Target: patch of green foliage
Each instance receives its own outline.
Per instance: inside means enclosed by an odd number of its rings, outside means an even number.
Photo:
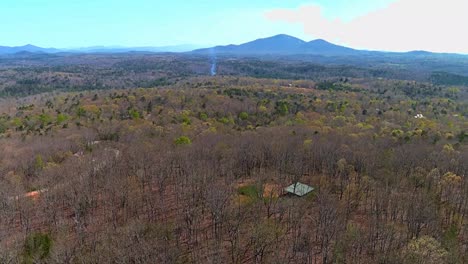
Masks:
[[[278,114],[279,114],[283,116],[288,114],[290,106],[288,102],[284,101],[278,101],[275,108]]]
[[[47,114],[43,113],[39,115],[38,118],[39,121],[42,126],[49,124],[52,122],[52,117]]]
[[[61,124],[66,121],[68,120],[68,116],[64,114],[60,113],[61,114],[58,114],[56,118],[56,122],[57,124]]]
[[[35,159],[34,164],[35,169],[40,170],[42,170],[45,166],[45,164],[41,155],[36,155]]]
[[[208,119],[208,115],[205,113],[200,113],[199,116],[200,120],[205,121],[209,120]]]
[[[174,143],[177,145],[190,145],[192,143],[190,138],[186,136],[182,136],[180,137],[176,139],[175,139]]]
[[[191,125],[192,122],[189,116],[189,113],[182,113],[180,117],[179,118],[180,122],[185,125]]]
[[[249,117],[248,113],[244,112],[241,112],[239,115],[239,119],[243,120],[247,120]]]
[[[52,247],[52,239],[49,234],[35,233],[28,236],[25,241],[23,251],[23,257],[24,263],[43,263],[38,261],[46,260],[50,255]]]
[[[234,122],[231,120],[232,119],[227,117],[223,117],[219,119],[219,123],[220,122],[225,125],[232,123],[231,124]]]
[[[247,186],[242,186],[238,188],[238,194],[246,196],[252,199],[254,199],[258,198],[259,191],[258,190],[256,186],[252,185],[245,185]]]
[[[129,115],[131,118],[132,119],[137,120],[135,119],[140,119],[141,116],[139,112],[137,111],[139,110],[134,109],[130,109],[129,111]]]

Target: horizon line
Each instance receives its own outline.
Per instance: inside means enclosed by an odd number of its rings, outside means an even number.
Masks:
[[[322,38],[318,38],[308,41],[298,37],[283,33],[278,34],[267,37],[262,37],[237,44],[205,44],[192,44],[188,43],[184,44],[164,45],[146,45],[126,46],[122,46],[117,44],[101,45],[70,47],[44,47],[29,43],[24,45],[14,46],[4,46],[0,44],[0,48],[23,48],[28,46],[43,49],[53,49],[59,51],[56,53],[78,51],[86,49],[91,49],[90,52],[94,49],[107,49],[111,51],[113,49],[117,50],[120,49],[164,49],[182,47],[186,46],[191,47],[189,46],[197,47],[194,49],[190,49],[186,51],[175,51],[172,53],[178,53],[189,52],[203,49],[207,49],[234,45],[237,46],[260,40],[268,39],[281,36],[285,36],[294,38],[303,41],[304,43],[308,43],[321,40],[334,45],[353,49],[359,51],[379,52],[386,53],[400,53],[425,52],[434,54],[457,55],[468,55],[468,53],[448,52],[450,51],[438,52],[421,49],[399,51],[389,50],[376,50],[361,48],[357,48],[345,45],[346,44],[338,44]],[[144,50],[134,50],[136,51],[140,51],[144,52]],[[127,51],[131,53],[131,50]]]

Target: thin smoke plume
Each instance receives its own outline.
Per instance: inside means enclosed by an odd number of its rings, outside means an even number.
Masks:
[[[217,73],[217,60],[216,55],[214,50],[211,50],[211,68],[210,70],[211,76],[215,76]]]

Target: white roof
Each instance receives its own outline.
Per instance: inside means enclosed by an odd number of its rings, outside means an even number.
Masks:
[[[286,192],[294,194],[301,197],[306,195],[314,190],[314,188],[310,186],[298,182],[289,186],[284,189]]]

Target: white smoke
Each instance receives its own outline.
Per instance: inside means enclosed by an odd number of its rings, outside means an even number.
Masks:
[[[216,54],[214,49],[211,49],[210,55],[211,61],[211,67],[210,72],[211,76],[215,76],[217,73],[217,59]]]

